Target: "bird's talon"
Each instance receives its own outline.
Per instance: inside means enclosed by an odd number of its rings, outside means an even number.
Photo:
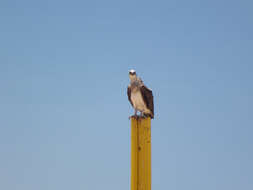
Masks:
[[[129,119],[134,118],[134,119],[138,120],[139,116],[135,114],[135,115],[130,116]]]

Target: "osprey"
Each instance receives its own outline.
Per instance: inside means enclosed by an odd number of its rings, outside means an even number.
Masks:
[[[135,70],[130,70],[129,73],[130,83],[127,89],[127,91],[128,99],[135,110],[135,112],[134,117],[138,117],[137,115],[137,111],[139,111],[140,112],[142,117],[151,117],[153,120],[154,116],[154,113],[153,96],[151,89],[147,88],[139,77],[137,77]]]

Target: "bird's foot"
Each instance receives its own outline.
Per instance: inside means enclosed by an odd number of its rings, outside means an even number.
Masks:
[[[143,115],[140,117],[144,119],[148,117],[149,116]]]
[[[146,118],[148,117],[142,112],[141,113],[140,117],[145,119]]]
[[[137,114],[133,114],[135,115],[129,116],[129,120],[132,118],[136,119],[137,121],[139,117]]]

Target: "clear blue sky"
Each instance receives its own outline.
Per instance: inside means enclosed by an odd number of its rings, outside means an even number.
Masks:
[[[155,98],[155,118],[152,122],[152,186],[154,190],[253,190],[253,184],[253,23],[252,1],[217,1],[185,1],[132,1],[66,1],[62,0],[38,1],[26,0],[22,1],[2,0],[0,4],[0,166],[0,190],[99,190],[103,189],[118,190],[130,190],[130,122],[128,118],[133,112],[126,95],[126,88],[128,84],[128,70],[134,68],[148,87],[152,88]]]

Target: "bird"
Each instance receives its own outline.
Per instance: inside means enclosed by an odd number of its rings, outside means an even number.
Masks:
[[[153,95],[152,90],[145,86],[142,80],[137,75],[135,70],[131,69],[129,72],[130,83],[127,88],[127,91],[128,99],[135,111],[133,116],[130,117],[134,117],[136,118],[141,117],[145,117],[143,118],[150,117],[152,120],[154,117],[154,110]],[[137,115],[138,110],[140,113],[140,115]]]

